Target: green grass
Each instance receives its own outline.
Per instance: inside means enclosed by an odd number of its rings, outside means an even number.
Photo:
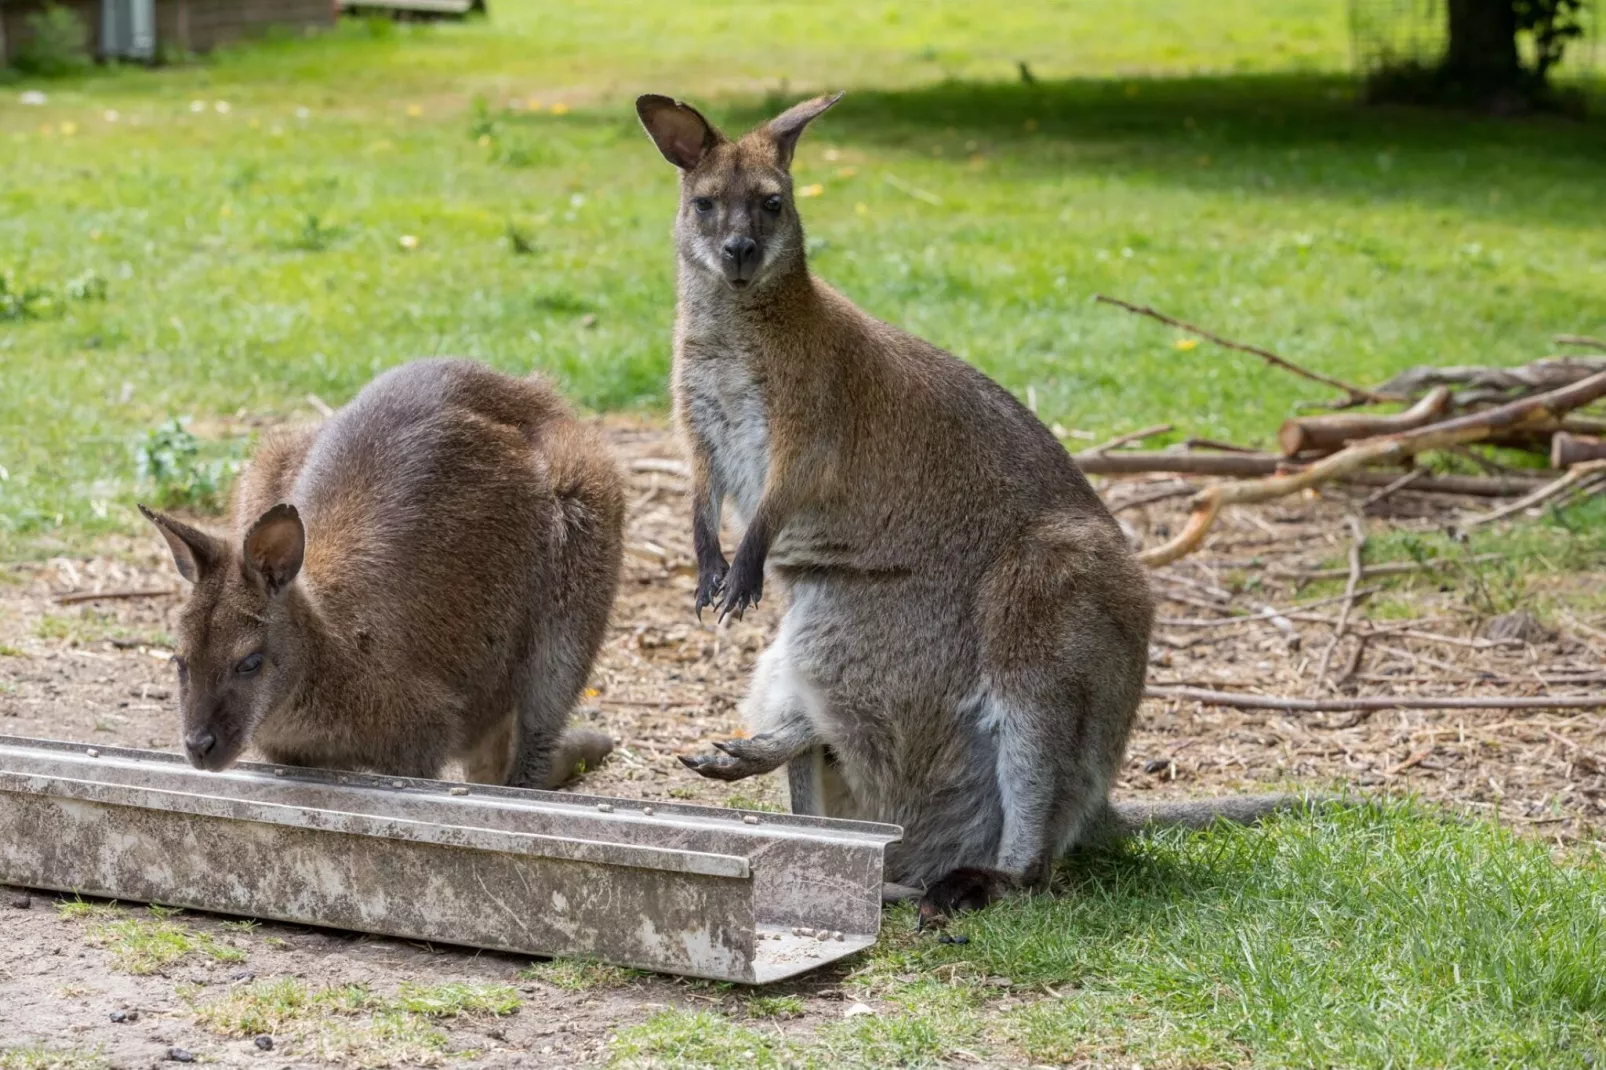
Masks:
[[[898,909],[849,984],[878,1011],[807,1032],[761,1032],[710,1013],[669,1012],[620,1033],[613,1056],[621,1066],[951,1066],[960,1051],[1034,1063],[1174,1067],[1587,1067],[1606,1059],[1606,870],[1597,854],[1557,860],[1545,844],[1483,824],[1454,826],[1406,803],[1279,819],[1262,828],[1146,836],[1115,852],[1078,855],[1061,865],[1053,895],[1010,901],[954,923],[969,943],[948,946],[912,932],[912,910]]]
[[[149,908],[152,918],[129,917],[113,904],[88,903],[77,899],[57,904],[60,917],[88,922],[87,936],[91,943],[111,952],[113,969],[136,975],[161,973],[177,962],[194,956],[230,963],[246,961],[245,952],[202,931],[170,919],[178,912],[155,906]]]
[[[631,983],[642,975],[639,971],[598,962],[570,959],[556,959],[533,963],[518,973],[521,980],[541,982],[566,991],[577,992],[596,989],[621,987]]]
[[[110,1064],[96,1051],[88,1052],[77,1049],[51,1048],[39,1045],[0,1048],[0,1070],[104,1070]]]
[[[178,70],[105,72],[44,84],[48,105],[0,109],[0,260],[20,286],[55,295],[45,309],[0,323],[0,422],[9,439],[0,476],[0,551],[19,553],[106,531],[137,531],[136,496],[212,499],[211,480],[243,452],[259,422],[311,415],[307,394],[339,405],[380,369],[415,356],[449,352],[551,373],[586,407],[663,410],[669,342],[674,177],[637,128],[630,102],[638,90],[663,89],[695,99],[719,120],[740,127],[815,87],[846,86],[850,95],[803,143],[798,182],[824,188],[804,205],[817,269],[869,309],[972,359],[1065,428],[1093,435],[1168,420],[1187,433],[1264,441],[1295,400],[1321,396],[1300,382],[1207,346],[1179,351],[1173,332],[1088,301],[1101,290],[1148,302],[1349,378],[1373,380],[1420,360],[1512,362],[1544,354],[1553,330],[1603,331],[1606,229],[1596,198],[1606,147],[1598,120],[1512,122],[1356,107],[1341,75],[1348,49],[1342,5],[1153,0],[1110,8],[1032,2],[987,15],[959,2],[906,5],[564,5],[508,0],[490,22],[375,30],[357,22],[317,40],[275,41]],[[168,482],[136,459],[150,433],[186,416],[201,447]],[[1020,81],[1016,61],[1031,63],[1035,84]]]
[[[521,1003],[514,991],[506,985],[453,982],[436,985],[403,984],[392,998],[378,995],[362,984],[309,987],[296,978],[281,978],[233,988],[224,996],[204,1002],[197,991],[187,995],[195,1021],[216,1033],[230,1037],[274,1036],[287,1053],[359,1067],[438,1063],[451,1049],[450,1037],[436,1023],[449,1018],[496,1018],[516,1013]]]

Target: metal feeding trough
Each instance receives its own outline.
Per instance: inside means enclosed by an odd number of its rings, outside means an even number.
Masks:
[[[542,956],[581,957],[675,974],[759,984],[804,972],[873,944],[880,928],[883,850],[902,836],[897,826],[243,763],[222,774],[195,770],[175,754],[0,736],[0,883]]]

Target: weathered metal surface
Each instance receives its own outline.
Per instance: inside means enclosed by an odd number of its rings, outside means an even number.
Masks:
[[[659,971],[751,983],[772,981],[819,966],[873,943],[879,930],[883,851],[902,834],[893,826],[523,790],[244,764],[220,774],[194,770],[176,755],[0,736],[0,882],[26,886],[538,955],[582,956]],[[799,936],[799,927],[829,936]]]

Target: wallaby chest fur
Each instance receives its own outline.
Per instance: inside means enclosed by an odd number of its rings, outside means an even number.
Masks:
[[[474,779],[542,787],[571,773],[552,758],[605,631],[619,571],[623,509],[619,478],[602,445],[544,381],[514,378],[467,361],[431,360],[408,364],[381,375],[320,428],[273,435],[258,450],[235,492],[232,540],[203,542],[166,518],[155,518],[175,551],[204,561],[181,625],[181,655],[188,661],[183,704],[187,737],[226,745],[210,763],[231,759],[249,741],[272,761],[435,777],[448,759],[459,759]],[[286,540],[300,539],[295,569],[275,580],[274,542],[260,534],[269,516]],[[248,680],[229,669],[248,647],[264,659]]]
[[[887,854],[888,880],[924,886],[970,868],[1040,881],[1057,854],[1099,826],[1142,693],[1153,609],[1148,581],[1113,519],[1056,438],[1017,400],[968,364],[869,315],[808,271],[788,173],[793,146],[804,124],[832,101],[808,101],[733,143],[688,107],[660,97],[643,97],[637,108],[663,154],[682,169],[676,341],[672,382],[676,415],[692,464],[693,534],[701,573],[696,602],[738,614],[762,594],[766,564],[788,596],[777,638],[759,659],[743,710],[754,734],[687,763],[703,775],[733,780],[787,765],[793,810],[898,823],[906,834]],[[729,563],[717,540],[719,509],[733,504],[746,528]]]

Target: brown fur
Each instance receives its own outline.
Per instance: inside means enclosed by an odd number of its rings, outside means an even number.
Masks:
[[[605,736],[563,730],[605,633],[620,568],[623,507],[619,475],[600,442],[540,378],[516,379],[466,361],[429,360],[407,364],[380,376],[318,430],[281,431],[264,439],[235,490],[232,535],[225,540],[146,510],[168,542],[180,571],[195,584],[177,626],[183,736],[193,764],[225,769],[252,743],[270,762],[434,778],[450,758],[462,761],[471,780],[553,787],[612,748]]]
[[[679,263],[673,392],[676,417],[691,458],[694,542],[701,575],[695,605],[737,615],[763,595],[766,563],[791,596],[777,639],[761,658],[744,709],[755,735],[716,744],[717,753],[685,761],[701,775],[734,780],[787,765],[794,811],[898,822],[906,837],[888,853],[888,881],[928,887],[928,914],[978,904],[1013,883],[1042,883],[1058,853],[1109,822],[1107,799],[1143,690],[1153,609],[1148,580],[1107,509],[1053,435],[1017,400],[968,364],[871,316],[809,272],[788,169],[797,137],[835,98],[809,100],[733,142],[684,104],[651,95],[638,101],[638,114],[667,159],[681,169],[681,204],[674,229]],[[721,507],[729,503],[747,525],[729,564],[717,540]]]

